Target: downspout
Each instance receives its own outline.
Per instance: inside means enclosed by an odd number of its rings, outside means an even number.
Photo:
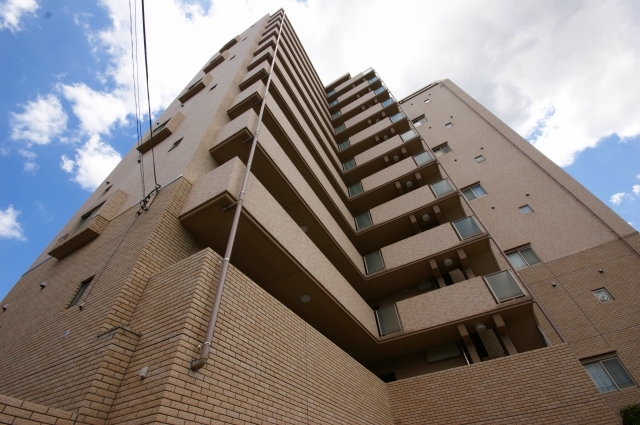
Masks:
[[[196,371],[204,367],[207,362],[215,329],[218,314],[231,255],[243,206],[243,203],[256,147],[260,128],[268,94],[277,55],[286,13],[283,10],[282,21],[279,30],[273,57],[273,61],[266,85],[265,94],[259,112],[257,126],[253,138],[240,193],[236,202],[227,208],[236,207],[228,241],[223,259],[214,302],[201,352],[200,358],[192,361],[190,366],[191,370]]]

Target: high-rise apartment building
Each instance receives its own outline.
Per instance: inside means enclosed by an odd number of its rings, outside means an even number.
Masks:
[[[640,234],[584,188],[448,79],[432,83],[401,100],[395,99],[373,68],[323,85],[283,10],[265,17],[220,48],[69,222],[2,301],[0,332],[0,423],[243,423],[404,424],[619,423],[619,408],[640,402],[640,256]]]

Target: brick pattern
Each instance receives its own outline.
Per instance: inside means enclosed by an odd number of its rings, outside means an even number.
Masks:
[[[0,395],[0,423],[14,425],[47,425],[51,424],[60,425],[86,425],[87,423],[78,418],[77,414],[63,410],[50,407],[2,395]]]
[[[398,425],[423,424],[511,424],[516,423],[539,424],[561,423],[566,424],[616,424],[620,421],[609,409],[578,362],[568,346],[564,345],[541,349],[467,366],[412,378],[387,384],[394,417],[394,423]]]
[[[196,346],[201,343],[215,292],[221,257],[206,248],[150,279],[145,294],[132,319],[132,326],[142,334],[108,420],[109,424],[158,422],[169,423],[295,423],[342,424],[391,423],[390,409],[384,384],[374,375],[233,267],[229,271],[209,363],[197,374],[189,370],[190,361],[199,355]],[[149,366],[149,376],[142,381],[138,376],[139,369]]]

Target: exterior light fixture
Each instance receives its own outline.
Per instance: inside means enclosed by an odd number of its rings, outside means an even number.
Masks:
[[[474,327],[476,331],[477,332],[484,331],[487,329],[486,325],[482,322],[478,322],[476,323],[475,323]]]
[[[46,285],[46,281],[42,281],[39,285],[41,289],[44,289]]]
[[[407,188],[409,188],[413,186],[413,183],[411,181],[407,181],[405,184]]]
[[[396,154],[393,158],[394,162],[398,162],[399,160],[399,156],[397,155]]]
[[[2,310],[5,311],[8,309],[9,305],[10,304],[6,304],[2,306]]]
[[[302,303],[307,303],[311,300],[311,296],[309,295],[303,295],[299,298]]]
[[[305,233],[307,233],[308,229],[308,227],[303,225],[299,227],[301,228],[301,230]]]
[[[444,265],[448,267],[452,265],[453,264],[453,260],[450,258],[445,258],[443,264],[444,262]]]
[[[430,219],[430,215],[426,213],[422,215],[422,220],[426,222],[427,221]]]

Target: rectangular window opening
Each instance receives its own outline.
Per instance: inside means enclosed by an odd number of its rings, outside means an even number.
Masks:
[[[470,216],[453,222],[454,227],[462,240],[482,233],[481,229],[473,217]]]
[[[366,213],[359,215],[355,217],[356,228],[357,230],[361,230],[371,226],[373,224],[370,212],[366,212]]]
[[[453,191],[453,189],[447,179],[443,179],[443,180],[437,182],[430,185],[436,197],[439,197],[449,193]]]
[[[487,193],[480,184],[476,184],[466,189],[462,190],[462,192],[466,198],[470,201],[482,196],[487,195]]]
[[[525,247],[512,252],[506,253],[507,256],[515,268],[518,269],[525,268],[542,262],[537,255],[532,249],[531,247]]]
[[[352,197],[356,196],[364,192],[361,182],[359,182],[353,185],[348,187],[349,196]]]
[[[483,278],[496,299],[498,303],[525,295],[524,293],[514,278],[509,270],[504,270],[499,272],[484,276]]]
[[[638,387],[617,357],[613,357],[607,359],[585,364],[583,365],[594,383],[600,392],[603,393],[622,390],[627,388]]]
[[[422,116],[417,118],[413,120],[413,123],[415,127],[416,127],[420,126],[428,121],[426,117],[424,115]]]
[[[390,117],[391,122],[394,123],[403,118],[405,116],[400,112]]]
[[[356,165],[355,158],[352,158],[352,159],[342,164],[343,166],[343,171],[345,171],[345,172],[355,167]]]
[[[81,285],[73,299],[67,308],[70,308],[77,305],[78,304],[89,285],[93,278],[93,277],[90,278],[82,282]]]
[[[337,134],[345,130],[346,129],[346,125],[344,123],[334,129],[335,133]]]
[[[375,311],[376,319],[378,326],[380,336],[382,336],[395,332],[402,330],[400,323],[399,317],[397,311],[396,304],[376,310]]]
[[[426,104],[430,102],[432,100],[428,99],[427,99],[423,102]]]
[[[485,161],[485,158],[481,155],[475,158],[476,162],[480,163],[481,162]]]
[[[365,265],[366,274],[370,274],[384,269],[385,268],[382,256],[381,251],[378,250],[363,257]]]
[[[608,291],[604,288],[602,288],[592,291],[592,292],[597,299],[601,302],[613,301],[614,299]]]
[[[171,146],[167,152],[170,152],[177,147],[178,147],[181,142],[182,142],[183,138],[180,138],[178,141],[174,142],[172,146]]]
[[[448,143],[444,143],[446,144],[440,146],[433,149],[433,151],[436,157],[439,157],[444,155],[447,153],[451,152],[453,150],[449,147]]]
[[[535,211],[528,205],[524,205],[524,206],[519,207],[520,211],[524,214],[529,214]]]

